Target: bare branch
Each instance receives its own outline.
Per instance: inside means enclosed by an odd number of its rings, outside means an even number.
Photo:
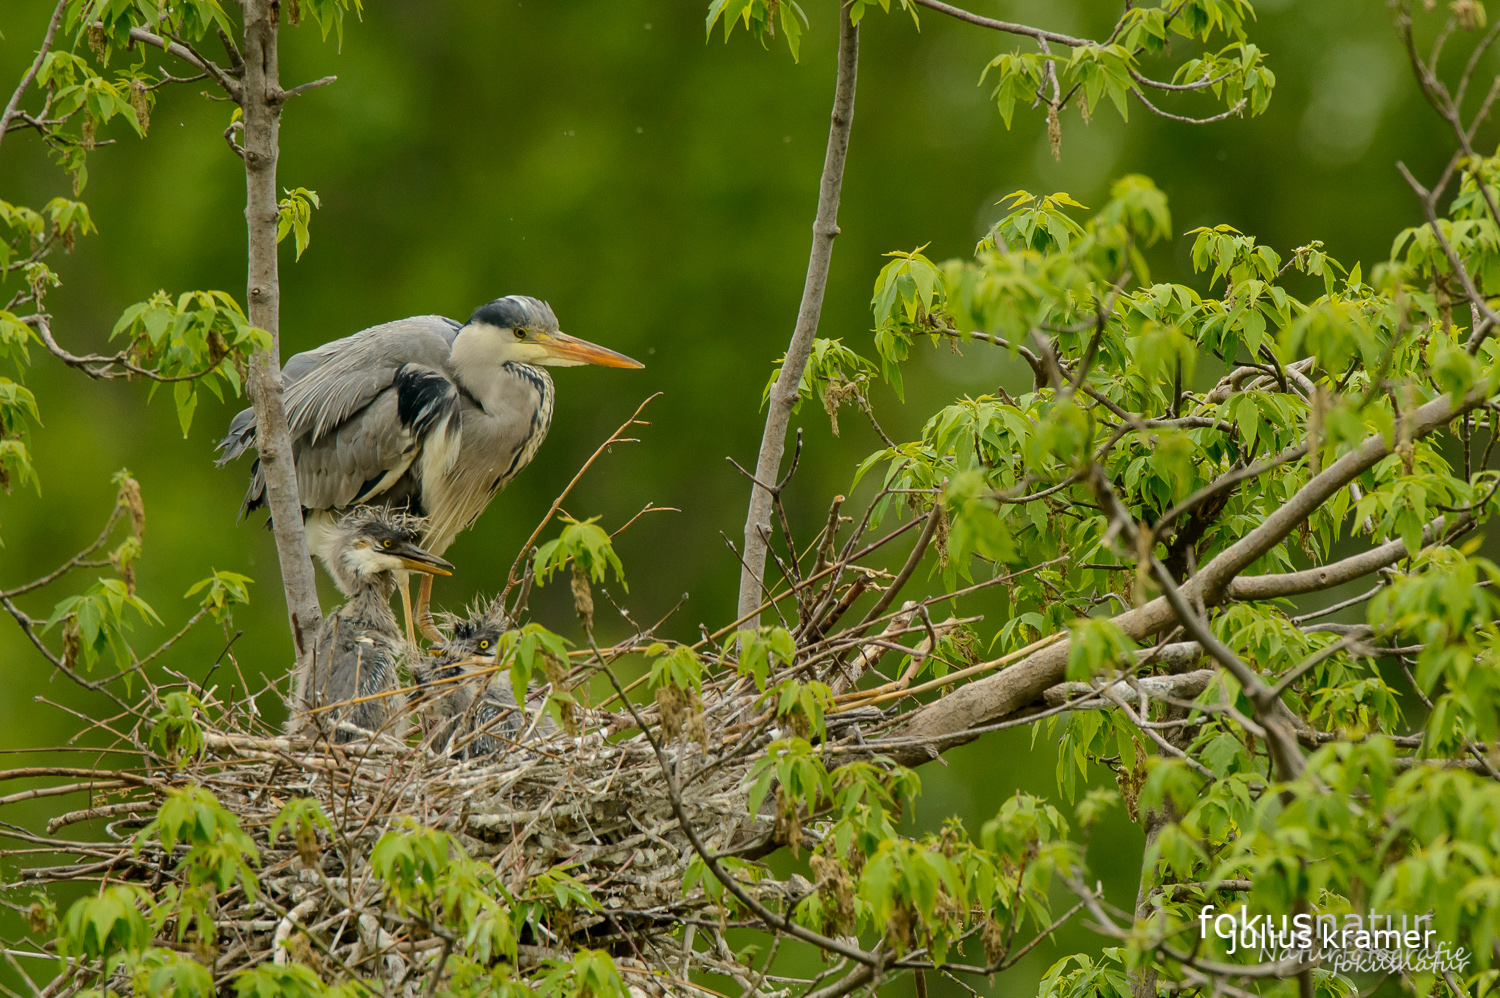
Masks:
[[[276,94],[274,99],[279,102],[301,95],[313,89],[337,82],[337,75],[330,75],[293,88],[285,91],[280,91]]]
[[[507,583],[500,596],[502,603],[520,579],[517,574],[527,553],[576,485],[599,457],[615,443],[636,442],[622,436],[633,425],[650,425],[638,419],[639,415],[650,402],[661,395],[660,391],[643,400],[630,417],[615,430],[593,453],[554,500],[547,512],[524,544],[520,548],[507,576]]]
[[[1092,41],[1017,23],[1003,21],[978,15],[938,0],[911,0],[916,4],[947,15],[968,23],[998,31],[1057,43],[1069,47],[1076,47],[1094,45]]]
[[[1223,81],[1233,74],[1232,70],[1226,71],[1218,76],[1210,78],[1206,76],[1198,81],[1187,84],[1172,84],[1147,78],[1133,67],[1127,66],[1128,71],[1133,79],[1141,85],[1169,92],[1186,92],[1203,90]]]
[[[59,0],[50,20],[41,45],[35,58],[13,93],[0,116],[0,141],[2,141],[13,119],[18,115],[20,103],[26,91],[34,80],[47,54],[51,48],[68,0]]]
[[[819,200],[813,227],[813,241],[798,318],[779,375],[769,394],[766,419],[744,531],[744,562],[737,603],[739,616],[758,617],[773,502],[771,493],[761,484],[777,481],[784,451],[786,430],[798,398],[798,388],[812,350],[824,297],[834,240],[838,233],[837,214],[853,116],[858,60],[858,27],[852,22],[850,8],[841,2],[837,77],[831,127],[821,180]]]
[[[1144,106],[1154,114],[1167,119],[1189,124],[1209,124],[1224,120],[1233,116],[1238,116],[1247,104],[1248,100],[1243,98],[1233,106],[1223,112],[1209,117],[1199,118],[1184,116],[1165,111],[1155,106],[1144,94],[1139,88],[1131,88],[1131,93],[1139,99]]]
[[[248,318],[252,325],[270,332],[271,346],[250,358],[249,389],[256,421],[256,445],[276,542],[298,670],[309,667],[314,640],[322,620],[314,573],[305,537],[291,437],[284,407],[280,364],[277,171],[280,107],[271,98],[279,91],[277,36],[279,9],[274,0],[244,0],[244,86],[224,76],[219,82],[240,100],[244,124],[244,161],[247,184],[248,260]]]
[[[162,50],[192,65],[200,71],[208,73],[232,99],[238,102],[242,102],[242,85],[220,66],[198,54],[189,47],[179,42],[168,39],[141,28],[131,28],[128,36],[133,40]]]
[[[195,381],[217,369],[223,363],[224,357],[200,371],[182,375],[164,375],[136,364],[129,359],[129,350],[112,355],[76,355],[61,347],[51,332],[48,317],[42,312],[20,318],[21,323],[35,327],[44,344],[53,355],[67,365],[82,371],[92,379],[107,380],[121,377],[136,376],[163,383]]]

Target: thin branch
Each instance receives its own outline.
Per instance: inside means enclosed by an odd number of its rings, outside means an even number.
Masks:
[[[163,37],[138,27],[130,29],[129,36],[132,40],[160,49],[192,65],[202,72],[208,73],[233,100],[239,103],[242,99],[242,84],[233,78],[230,74],[213,62],[199,55],[186,45]]]
[[[1164,91],[1175,92],[1183,92],[1203,90],[1223,81],[1233,75],[1233,70],[1228,70],[1216,77],[1205,77],[1193,83],[1185,84],[1174,84],[1153,80],[1144,76],[1133,67],[1127,66],[1128,71],[1133,79],[1141,85]]]
[[[26,91],[34,80],[52,45],[67,4],[67,0],[59,0],[50,20],[41,45],[35,58],[13,93],[0,116],[0,140],[1,142],[13,119],[17,116],[20,103]]]
[[[337,82],[337,75],[330,75],[293,88],[288,90],[278,92],[274,98],[277,102],[284,102],[289,99],[303,94],[313,89]]]
[[[828,952],[834,953],[879,971],[884,962],[880,957],[843,942],[809,930],[793,921],[768,909],[755,898],[733,877],[724,870],[713,853],[707,849],[687,816],[672,768],[664,752],[634,704],[626,695],[602,653],[594,646],[600,661],[600,669],[630,713],[656,756],[668,793],[670,805],[680,828],[711,874],[741,903],[768,927],[788,934]]]
[[[761,601],[773,497],[764,484],[778,480],[788,424],[798,398],[800,382],[812,351],[825,293],[834,241],[838,233],[837,214],[853,116],[858,62],[858,28],[851,19],[851,8],[840,1],[840,24],[834,104],[813,229],[813,239],[797,321],[778,377],[769,394],[766,419],[744,529],[744,564],[738,592],[738,615],[759,617],[755,608]]]
[[[21,323],[35,327],[44,344],[53,355],[67,365],[82,371],[92,379],[107,380],[121,377],[136,376],[163,383],[188,382],[198,380],[213,372],[224,362],[224,357],[200,371],[182,375],[164,375],[133,363],[128,350],[109,356],[93,354],[80,356],[74,354],[59,345],[51,331],[47,316],[43,312],[21,317]]]
[[[982,16],[937,0],[911,0],[916,4],[947,15],[968,23],[998,31],[1061,44],[1068,47],[1090,46],[1096,44],[1090,40],[1067,35],[1012,22],[1008,22]]]
[[[866,616],[864,620],[853,629],[856,634],[874,622],[891,604],[911,577],[926,551],[944,514],[944,503],[939,496],[928,516],[922,533],[919,537],[901,570]]]
[[[1306,455],[1308,449],[1306,443],[1286,449],[1273,457],[1249,467],[1233,470],[1221,476],[1172,507],[1157,520],[1152,529],[1153,536],[1161,538],[1163,529],[1179,516],[1245,480],[1253,478]]]
[[[613,444],[632,441],[621,435],[632,425],[650,425],[637,418],[647,405],[663,393],[658,392],[645,399],[625,422],[620,425],[593,453],[554,500],[547,512],[520,549],[508,573],[506,585],[500,594],[502,603],[520,579],[516,574],[520,568],[526,555],[573,489],[597,459]]]
[[[1230,108],[1223,112],[1209,117],[1197,118],[1175,114],[1161,109],[1154,105],[1139,88],[1132,87],[1130,91],[1152,113],[1164,118],[1182,123],[1199,125],[1218,122],[1233,116],[1238,116],[1249,101],[1243,98]]]

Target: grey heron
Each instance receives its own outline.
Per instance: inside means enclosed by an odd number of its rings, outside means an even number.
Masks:
[[[463,759],[487,758],[504,752],[526,733],[532,722],[527,710],[517,705],[508,673],[486,671],[495,664],[501,636],[511,625],[499,598],[487,605],[475,608],[467,619],[460,618],[453,620],[453,635],[439,654],[412,665],[413,684],[424,688],[414,698],[413,706],[434,718],[437,723],[433,742]],[[550,718],[542,717],[535,726],[544,737],[557,730]]]
[[[411,650],[389,605],[396,572],[415,571],[427,574],[451,574],[452,565],[416,545],[423,524],[416,518],[379,507],[356,509],[335,522],[327,534],[328,566],[342,590],[350,595],[348,602],[325,617],[315,641],[311,662],[294,679],[292,731],[306,727],[308,710],[373,697],[331,711],[334,721],[347,721],[365,730],[378,731],[395,725],[398,729],[405,702],[398,690],[397,668]],[[337,741],[350,737],[339,731]]]
[[[334,575],[330,549],[338,514],[352,506],[375,504],[406,510],[427,520],[421,547],[441,556],[459,532],[471,526],[495,496],[530,462],[550,429],[555,389],[545,367],[591,365],[636,369],[645,366],[620,353],[565,334],[548,303],[515,294],[478,307],[466,325],[438,315],[420,316],[385,323],[294,356],[283,367],[284,404],[291,431],[299,495],[304,509],[309,549]],[[256,445],[253,409],[237,413],[219,446],[221,466]],[[257,459],[241,513],[264,505],[265,487]],[[426,637],[441,639],[428,620],[431,575],[424,576],[417,616]],[[408,604],[404,574],[398,581]]]

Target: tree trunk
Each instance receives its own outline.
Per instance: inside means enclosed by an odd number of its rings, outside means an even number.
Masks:
[[[779,480],[787,427],[798,396],[798,387],[811,352],[825,292],[834,238],[838,234],[837,213],[852,120],[858,57],[858,28],[850,20],[850,7],[840,1],[840,26],[836,90],[830,131],[813,231],[814,237],[797,321],[779,377],[770,392],[765,427],[757,463],[745,529],[744,558],[738,601],[738,617],[754,613],[763,601],[763,581],[774,497],[768,487]],[[745,623],[753,628],[758,622],[758,615]]]
[[[242,99],[247,196],[248,258],[248,318],[253,325],[271,333],[271,348],[252,357],[249,374],[249,390],[256,418],[256,444],[274,531],[290,623],[299,668],[309,658],[321,619],[314,573],[306,543],[288,425],[284,409],[279,359],[279,285],[277,247],[277,165],[279,121],[282,99],[277,68],[277,31],[280,12],[279,0],[244,0],[244,73]]]

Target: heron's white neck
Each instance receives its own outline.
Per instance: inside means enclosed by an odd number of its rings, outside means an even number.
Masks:
[[[505,364],[526,364],[539,374],[541,380],[551,381],[545,371],[533,363],[543,355],[535,344],[517,343],[511,333],[483,323],[464,325],[453,341],[448,363],[450,371],[464,389],[477,398],[488,412],[502,411],[514,405],[518,379],[499,376]]]

